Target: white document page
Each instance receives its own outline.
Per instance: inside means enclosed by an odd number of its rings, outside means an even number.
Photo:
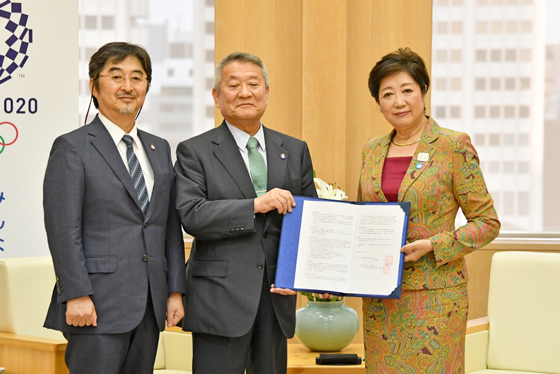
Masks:
[[[389,295],[397,285],[402,235],[405,215],[400,206],[358,205],[333,202],[305,201],[303,206],[299,244],[294,284],[294,288],[348,293]]]
[[[337,292],[346,292],[350,276],[355,226],[356,207],[352,204],[330,203],[306,200],[303,206],[297,262],[294,283],[294,288],[325,290]]]
[[[358,211],[354,249],[354,256],[351,270],[352,276],[350,286],[352,293],[363,294],[390,295],[398,285],[398,275],[401,261],[400,250],[402,246],[402,239],[405,217],[405,213],[399,205],[357,205]]]

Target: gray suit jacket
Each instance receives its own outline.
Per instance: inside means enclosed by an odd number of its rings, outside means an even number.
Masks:
[[[283,216],[275,210],[264,214],[254,214],[254,199],[256,195],[247,169],[232,135],[224,122],[220,127],[178,144],[176,166],[177,206],[184,229],[195,238],[187,269],[187,293],[185,299],[185,309],[184,330],[230,337],[238,337],[246,334],[254,322],[261,294],[264,267],[266,263],[269,284],[274,283],[281,226]],[[264,127],[268,172],[268,190],[276,187],[288,190],[294,195],[316,196],[313,178],[313,168],[308,148],[305,142]],[[272,299],[276,316],[286,337],[293,337],[295,326],[295,309],[296,297],[273,294]]]
[[[149,289],[159,328],[164,329],[168,294],[172,292],[185,293],[184,266],[184,249],[179,219],[174,206],[175,198],[174,175],[169,144],[165,140],[139,130],[138,134],[154,171],[154,186],[147,214],[143,216],[131,178],[110,134],[97,116],[90,124],[57,138],[52,147],[44,181],[44,217],[48,240],[57,278],[45,326],[65,332],[91,334],[120,333],[130,331],[140,323],[146,310]],[[66,301],[89,294],[94,302],[98,319],[98,327],[77,327],[66,325]]]

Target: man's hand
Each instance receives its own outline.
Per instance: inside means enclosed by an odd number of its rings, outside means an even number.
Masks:
[[[272,284],[270,290],[271,293],[275,293],[283,295],[296,295],[297,293],[298,292],[290,289],[280,288],[274,287],[274,284]]]
[[[292,207],[295,207],[296,203],[292,195],[289,191],[277,188],[274,188],[263,195],[254,199],[254,213],[266,213],[272,210],[276,209],[279,214],[285,214],[292,211]]]
[[[176,325],[184,316],[184,309],[182,299],[182,295],[179,293],[171,293],[168,298],[167,305],[167,326],[172,327]]]
[[[84,327],[82,326],[97,326],[97,316],[94,304],[89,296],[85,296],[78,298],[67,301],[66,322],[68,325]]]
[[[407,243],[406,245],[402,247],[400,251],[405,253],[405,257],[404,262],[414,261],[415,262],[423,256],[433,250],[432,244],[430,240],[426,239],[422,239],[411,243]]]

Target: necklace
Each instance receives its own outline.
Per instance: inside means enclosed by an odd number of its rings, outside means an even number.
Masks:
[[[396,143],[392,138],[391,141],[395,146],[399,146],[399,147],[403,146],[407,146],[412,145],[420,141],[421,139],[422,138],[418,138],[418,139],[408,143]]]

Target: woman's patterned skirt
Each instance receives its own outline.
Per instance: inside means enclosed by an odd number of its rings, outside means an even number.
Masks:
[[[415,290],[402,290],[401,299],[381,299],[363,298],[364,332],[364,339],[367,374],[387,374],[403,373],[410,374],[452,374],[464,373],[465,336],[468,306],[467,293],[467,284],[441,289]]]

